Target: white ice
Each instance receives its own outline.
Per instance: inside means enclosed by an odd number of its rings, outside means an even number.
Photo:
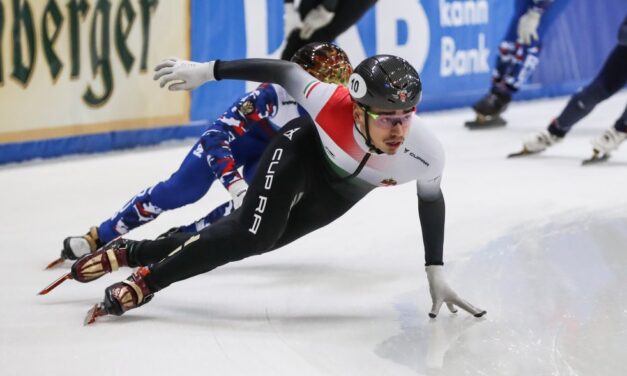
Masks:
[[[591,154],[589,140],[613,124],[627,103],[627,92],[622,92],[597,107],[562,143],[542,155],[508,161],[504,155],[519,149],[524,136],[542,129],[562,110],[567,98],[514,103],[506,114],[509,124],[503,129],[470,132],[461,125],[472,115],[469,109],[424,114],[423,118],[442,140],[448,155],[443,188],[447,207],[445,270],[452,286],[465,298],[489,312],[483,320],[443,310],[435,321],[426,317],[430,307],[417,214],[415,189],[412,184],[376,190],[339,221],[276,252],[244,260],[174,285],[158,293],[150,303],[121,317],[105,317],[89,328],[82,325],[87,308],[102,299],[104,288],[130,274],[126,269],[85,285],[70,280],[45,297],[35,293],[70,268],[68,263],[52,272],[41,269],[57,256],[64,236],[80,234],[110,215],[138,191],[168,176],[177,167],[193,141],[127,151],[0,166],[0,224],[2,251],[0,255],[0,375],[552,375],[627,375],[627,145],[603,165],[580,167],[580,161]],[[191,222],[228,197],[217,185],[201,202],[163,215],[158,220],[130,234],[133,239],[153,237],[172,226]]]

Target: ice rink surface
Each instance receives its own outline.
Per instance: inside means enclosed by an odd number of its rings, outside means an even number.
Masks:
[[[504,156],[519,149],[526,135],[543,129],[562,109],[568,98],[514,103],[506,113],[506,128],[470,132],[461,125],[472,116],[470,109],[423,114],[427,124],[439,137],[448,153],[443,186],[447,208],[445,271],[452,286],[463,297],[489,312],[484,319],[474,319],[463,312],[453,315],[443,309],[435,321],[427,317],[430,306],[413,184],[375,190],[339,221],[275,252],[234,263],[160,291],[150,303],[121,317],[106,317],[89,327],[83,327],[83,317],[92,304],[101,301],[105,287],[128,276],[129,268],[84,285],[70,280],[47,296],[36,296],[38,291],[70,268],[69,262],[53,271],[41,270],[58,255],[64,237],[83,233],[122,206],[132,195],[173,173],[192,144],[192,140],[136,150],[0,166],[0,224],[3,251],[0,262],[0,374],[5,375],[542,375],[627,375],[627,144],[603,165],[580,167],[580,160],[591,154],[590,140],[616,121],[627,101],[627,91],[607,100],[576,126],[564,141],[542,155],[507,161]],[[173,226],[197,219],[228,196],[216,185],[201,202],[163,215],[156,221],[129,234],[132,239],[151,238]]]

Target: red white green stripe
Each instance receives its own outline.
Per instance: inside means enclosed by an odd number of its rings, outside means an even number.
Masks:
[[[318,81],[312,81],[306,85],[303,93],[305,94],[305,98],[309,98],[308,97],[316,86],[321,83]]]

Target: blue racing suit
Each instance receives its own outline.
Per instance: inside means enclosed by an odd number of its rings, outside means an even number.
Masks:
[[[506,36],[499,46],[499,52],[495,68],[492,75],[492,92],[510,95],[519,90],[522,85],[526,82],[533,73],[538,63],[543,40],[547,31],[565,7],[569,4],[570,0],[516,0],[515,11],[510,23]],[[537,29],[538,39],[533,41],[528,45],[518,43],[518,23],[521,17],[530,10],[535,10],[541,14],[540,22]]]
[[[226,112],[212,123],[192,147],[177,170],[169,178],[141,191],[129,201],[114,215],[100,224],[98,231],[100,242],[104,244],[121,235],[158,217],[162,212],[180,207],[197,201],[205,195],[214,181],[219,180],[226,189],[236,181],[243,179],[248,182],[252,179],[259,159],[263,151],[272,138],[283,125],[295,118],[309,115],[280,86],[272,84],[262,84],[255,90],[245,95],[235,102]],[[217,207],[205,217],[196,222],[181,228],[186,232],[196,232],[233,211],[233,203],[230,201]],[[237,170],[242,166],[242,174]]]

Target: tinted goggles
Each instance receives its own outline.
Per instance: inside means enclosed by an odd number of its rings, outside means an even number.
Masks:
[[[369,117],[375,121],[372,123],[381,128],[387,129],[391,129],[398,124],[402,126],[400,127],[406,128],[410,125],[413,115],[416,109],[417,108],[413,107],[402,114],[378,113],[365,109],[364,109]]]

